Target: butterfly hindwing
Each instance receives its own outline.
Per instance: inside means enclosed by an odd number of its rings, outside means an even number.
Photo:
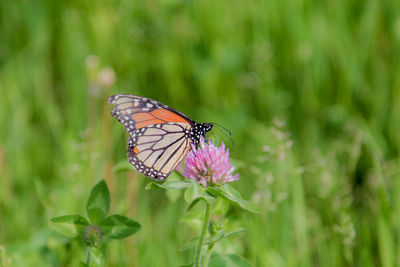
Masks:
[[[167,123],[163,124],[158,124],[149,126],[135,131],[129,139],[128,150],[127,152],[129,161],[138,171],[151,178],[158,180],[163,180],[171,173],[185,156],[190,149],[191,139],[187,137],[188,129],[188,124],[182,123]]]

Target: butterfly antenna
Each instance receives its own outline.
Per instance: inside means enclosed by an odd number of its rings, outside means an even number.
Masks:
[[[227,132],[228,132],[229,136],[231,136],[231,132],[227,129],[221,125],[217,123],[213,122],[211,124],[215,125],[221,128]]]
[[[210,131],[215,139],[214,145],[215,144],[217,143],[217,138],[213,131],[212,130]]]
[[[231,132],[227,129],[221,125],[213,122],[210,124],[212,124],[219,127],[217,128],[221,130],[220,131],[232,142],[233,146],[235,143],[231,137],[229,136],[231,136]]]

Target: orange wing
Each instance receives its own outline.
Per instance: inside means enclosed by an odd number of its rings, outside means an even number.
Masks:
[[[108,98],[108,102],[115,105],[113,111],[111,112],[112,116],[118,119],[125,127],[130,134],[137,129],[140,129],[151,125],[169,123],[186,123],[190,125],[192,124],[191,120],[185,115],[172,109],[169,107],[157,101],[147,98],[130,95],[113,95]]]
[[[163,108],[161,108],[147,113],[143,112],[136,113],[132,115],[132,119],[137,122],[136,123],[136,129],[140,129],[140,128],[155,124],[161,124],[171,122],[179,122],[188,123],[188,121],[184,119],[180,116],[170,111]]]

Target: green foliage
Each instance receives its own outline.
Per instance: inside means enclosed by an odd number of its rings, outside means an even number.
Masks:
[[[140,224],[127,217],[117,214],[106,217],[110,208],[110,195],[109,190],[105,181],[101,179],[92,189],[86,205],[86,210],[90,220],[90,224],[84,217],[77,215],[69,215],[58,217],[51,219],[49,224],[54,230],[63,235],[70,238],[81,236],[85,245],[87,246],[87,256],[86,263],[80,262],[80,266],[104,266],[104,253],[100,247],[104,242],[104,238],[119,239],[125,238],[139,231],[141,227]]]
[[[211,187],[207,188],[207,191],[217,196],[219,196],[239,206],[243,209],[254,213],[259,213],[259,209],[258,208],[253,202],[244,200],[239,192],[228,184],[224,184],[224,185],[217,187]]]
[[[143,189],[150,180],[135,172],[126,159],[126,133],[109,114],[112,108],[104,101],[109,94],[132,93],[156,99],[183,112],[197,121],[214,121],[229,129],[236,144],[232,145],[218,129],[213,129],[218,141],[225,140],[241,179],[231,185],[244,197],[257,203],[261,214],[244,213],[240,206],[231,205],[225,215],[229,220],[225,226],[227,232],[244,227],[248,231],[232,239],[219,241],[213,250],[223,255],[229,253],[247,259],[254,266],[399,266],[400,178],[399,154],[400,150],[400,2],[395,0],[339,1],[284,0],[228,1],[197,0],[107,1],[49,1],[0,1],[0,246],[6,266],[77,266],[85,256],[79,239],[62,238],[48,229],[48,219],[64,214],[85,214],[85,204],[91,188],[98,177],[106,177],[112,199],[111,211],[141,220],[142,228],[133,238],[107,242],[107,263],[111,266],[178,266],[192,261],[193,250],[178,250],[188,240],[196,237],[203,200],[184,213],[188,205],[178,190],[170,190],[179,195],[172,204],[168,192]],[[189,214],[193,219],[188,223],[184,220]]]
[[[108,214],[110,207],[110,195],[106,184],[104,180],[102,180],[93,188],[89,197],[86,208],[88,216],[89,216],[91,222],[93,223],[97,223],[103,219]]]
[[[53,229],[61,234],[71,238],[74,238],[80,235],[85,228],[89,225],[88,221],[86,219],[79,215],[65,215],[67,216],[62,216],[51,219],[49,224]]]
[[[186,189],[192,184],[189,182],[184,181],[170,180],[169,179],[163,183],[154,183],[156,182],[148,183],[145,188],[145,189],[149,190],[150,189],[158,189],[156,188],[165,189]]]
[[[225,234],[223,230],[218,232],[215,236],[212,236],[212,238],[208,238],[204,243],[204,245],[207,245],[214,244],[223,240],[223,239],[230,238],[245,232],[247,230],[242,228],[243,229],[239,229],[226,233]],[[181,250],[185,250],[194,249],[198,242],[198,238],[194,238],[194,239],[188,241],[182,245]]]
[[[195,204],[199,202],[199,200],[203,200],[209,204],[213,204],[215,200],[215,198],[208,194],[204,187],[200,186],[199,184],[192,180],[189,180],[191,185],[185,192],[184,196],[186,201],[189,205],[188,210],[190,210]]]
[[[182,219],[181,221],[201,231],[198,237],[186,242],[181,248],[181,250],[185,250],[195,248],[195,257],[193,265],[196,266],[207,266],[207,264],[213,248],[217,243],[222,241],[222,240],[235,235],[244,231],[246,229],[238,229],[228,233],[225,233],[224,217],[227,211],[229,203],[235,204],[250,212],[258,212],[255,204],[250,201],[243,200],[239,192],[233,188],[226,184],[212,187],[203,187],[193,180],[188,180],[190,181],[185,183],[190,186],[178,186],[174,189],[179,189],[186,188],[184,195],[185,199],[188,204],[187,213]],[[195,205],[203,200],[206,205],[206,214],[203,218],[200,211],[192,212],[189,211],[196,206]],[[152,184],[159,186],[153,186],[155,188],[160,188],[171,189],[171,186],[163,186],[170,183],[166,182],[162,184],[152,183],[145,188],[151,188]],[[215,214],[221,216],[220,220],[216,223],[210,222],[210,217],[214,210]],[[208,247],[206,255],[205,257],[201,251],[204,246]]]
[[[99,224],[104,231],[106,236],[110,238],[119,239],[125,238],[135,233],[140,230],[141,227],[140,224],[126,217],[119,215],[111,215],[100,222]]]

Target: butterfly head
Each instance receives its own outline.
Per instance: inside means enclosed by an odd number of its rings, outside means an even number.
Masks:
[[[208,123],[195,123],[191,132],[191,138],[194,144],[196,145],[199,143],[200,139],[200,137],[206,137],[206,133],[212,129],[213,125],[214,124]]]
[[[203,123],[204,127],[204,129],[205,133],[211,130],[213,126],[213,124],[211,123]]]

